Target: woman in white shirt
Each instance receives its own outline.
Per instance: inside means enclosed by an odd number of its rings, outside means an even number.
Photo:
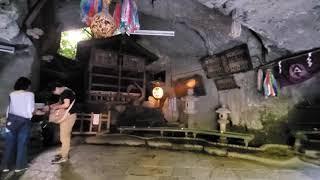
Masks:
[[[28,78],[20,77],[16,82],[14,86],[14,91],[10,93],[9,97],[10,101],[8,108],[7,115],[7,119],[5,139],[5,150],[3,155],[2,164],[2,172],[8,172],[9,170],[8,164],[12,164],[10,161],[14,155],[13,152],[16,152],[16,161],[15,172],[19,172],[27,169],[27,146],[30,134],[31,124],[31,120],[35,105],[34,93],[27,91],[30,88],[31,82]]]

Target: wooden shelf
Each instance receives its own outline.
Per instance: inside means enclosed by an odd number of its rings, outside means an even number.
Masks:
[[[110,75],[95,73],[91,73],[92,76],[104,77],[109,78],[113,78],[118,79],[119,77],[120,76]]]
[[[111,95],[119,94],[118,92],[110,91],[100,91],[90,90],[92,91],[88,91],[87,94],[90,95],[98,95],[96,94],[101,95],[108,95],[113,94]],[[120,92],[121,95],[126,95],[135,96],[139,97],[140,95],[140,93],[134,93]]]
[[[108,66],[101,64],[91,64],[92,68],[95,67],[109,69],[118,69],[118,65],[108,65]]]
[[[111,78],[118,79],[119,77],[120,76],[110,75],[95,73],[91,73],[92,76],[102,77]],[[139,81],[143,81],[143,78],[139,78],[125,77],[121,77],[122,80],[126,80]]]
[[[104,84],[98,83],[92,83],[91,87],[99,87],[114,88],[119,88],[119,86],[117,85]],[[120,86],[120,90],[126,90],[123,92],[126,92],[127,87],[125,86]],[[91,91],[98,91],[93,89],[97,89],[95,88],[91,88],[90,92]]]
[[[102,84],[98,83],[92,83],[91,87],[92,86],[106,87],[117,88],[118,88],[118,85]]]
[[[141,81],[142,83],[143,79],[144,78],[135,78],[125,77],[121,77],[122,80],[128,80],[137,81]]]
[[[88,69],[88,90],[91,91],[111,92],[118,93],[126,93],[128,86],[136,83],[145,89],[145,58],[139,56],[127,54],[119,54],[119,52],[110,52],[103,50],[96,50],[95,54],[92,54],[89,64]],[[109,95],[97,94],[95,95],[103,98]],[[131,91],[134,92],[139,92],[139,89]],[[134,96],[136,95],[129,94],[129,96]],[[93,95],[88,94],[89,97]]]

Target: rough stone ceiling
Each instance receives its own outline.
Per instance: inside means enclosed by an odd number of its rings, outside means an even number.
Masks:
[[[204,54],[212,54],[220,51],[224,49],[226,45],[233,46],[231,45],[237,44],[241,41],[245,41],[247,37],[242,36],[238,39],[233,39],[228,35],[230,31],[231,22],[231,18],[224,15],[215,10],[212,10],[206,7],[195,1],[191,0],[174,1],[166,0],[156,0],[152,6],[151,1],[137,1],[138,3],[139,11],[148,16],[160,18],[166,21],[171,24],[171,28],[166,29],[159,27],[153,27],[151,23],[147,23],[151,25],[143,28],[160,28],[160,30],[176,30],[177,37],[173,40],[175,40],[182,36],[185,39],[189,39],[193,42],[190,47],[198,48],[205,47]],[[200,38],[203,44],[202,46],[197,46],[196,42],[192,40],[193,36],[187,34],[192,30],[194,34]],[[176,43],[180,45],[182,43],[176,42]],[[189,47],[183,51],[189,50]],[[142,26],[144,23],[142,20]],[[180,46],[174,48],[180,48]],[[171,41],[173,43],[176,41]]]
[[[315,48],[320,46],[320,16],[320,0],[314,0],[238,0],[155,0],[152,6],[152,0],[137,0],[143,29],[173,30],[176,31],[176,37],[172,38],[149,37],[144,36],[140,42],[147,45],[159,54],[166,54],[169,56],[194,56],[196,57],[219,52],[242,43],[248,43],[251,53],[261,54],[261,45],[267,49],[267,61],[273,60],[280,56],[309,49]],[[22,0],[11,0],[13,5],[5,8],[0,7],[0,38],[7,40],[13,39],[17,34],[18,25],[21,26],[21,19],[25,18],[24,8],[26,3],[21,4]],[[64,30],[78,28],[84,25],[80,21],[80,11],[79,6],[80,0],[57,0],[58,6],[56,11],[58,20],[63,26]],[[230,28],[232,20],[232,11],[235,15],[233,18],[241,23],[243,27],[242,35],[238,38],[234,39],[229,36]],[[0,0],[2,3],[8,0]]]
[[[201,57],[208,54],[212,54],[234,46],[243,42],[247,42],[248,35],[245,31],[239,39],[232,39],[229,35],[232,19],[215,10],[210,9],[198,2],[193,0],[165,1],[156,0],[153,7],[151,0],[139,0],[137,1],[140,14],[140,21],[142,29],[165,30],[174,30],[176,34],[175,38],[148,36],[143,36],[141,39],[141,43],[148,46],[152,50],[156,52],[160,56],[164,54],[172,57],[175,56],[188,56]],[[62,1],[58,4],[57,15],[58,20],[63,26],[63,30],[78,28],[85,25],[80,22],[79,0],[74,0],[68,2]]]
[[[260,51],[260,54],[256,56],[261,58],[261,49],[259,45],[266,48],[266,61],[271,61],[289,53],[293,53],[319,47],[320,45],[320,8],[320,0],[308,0],[310,1],[300,0],[281,1],[275,0],[181,0],[177,1],[165,0],[156,0],[152,6],[151,1],[146,0],[142,1],[138,1],[139,10],[143,13],[152,16],[171,21],[173,24],[180,23],[185,25],[185,27],[191,29],[199,35],[204,42],[208,54],[212,54],[229,48],[243,42],[249,43],[255,41],[252,45],[248,44],[251,51]],[[233,39],[228,36],[230,29],[232,18],[241,23],[243,27],[243,31],[241,37]],[[236,15],[231,17],[232,12]]]
[[[200,57],[209,54],[213,54],[243,43],[247,43],[252,57],[254,56],[260,59],[255,61],[261,61],[261,45],[267,50],[266,61],[270,61],[287,54],[315,48],[320,46],[320,4],[320,0],[293,0],[289,1],[267,0],[173,0],[155,0],[153,4],[151,0],[137,0],[139,10],[142,29],[173,30],[177,33],[174,38],[154,37],[143,36],[139,41],[160,56],[168,56],[172,57],[183,56],[187,56]],[[65,30],[81,26],[79,15],[79,0],[72,0],[67,2],[61,0],[57,12],[58,19],[63,25]],[[242,35],[238,38],[234,39],[229,36],[231,28],[232,18],[242,24]],[[231,16],[233,11],[234,17]]]
[[[270,41],[280,48],[283,48],[293,52],[319,47],[320,43],[320,39],[318,38],[320,35],[320,0],[244,0],[197,0],[201,3],[212,9],[217,9],[228,16],[235,9],[237,13],[236,19],[240,21],[246,27],[253,30],[266,39]]]

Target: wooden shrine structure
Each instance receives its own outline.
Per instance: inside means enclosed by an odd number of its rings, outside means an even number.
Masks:
[[[130,102],[135,99],[140,97],[145,94],[147,80],[146,77],[146,65],[147,65],[158,59],[158,57],[134,41],[133,37],[125,35],[120,35],[105,39],[98,39],[83,41],[78,44],[78,59],[81,61],[86,61],[87,65],[86,79],[85,77],[86,97],[87,102],[92,103],[100,103],[125,104]]]
[[[98,134],[106,131],[104,127],[109,128],[111,116],[110,109],[111,107],[119,104],[124,105],[129,104],[135,101],[144,101],[146,92],[146,87],[148,80],[146,73],[146,66],[158,59],[158,57],[134,41],[135,37],[136,36],[118,35],[104,39],[95,39],[79,42],[77,49],[77,59],[85,65],[84,83],[85,89],[84,95],[85,103],[90,105],[91,108],[94,107],[94,109],[89,111],[89,114],[82,114],[77,121],[79,129],[73,134]],[[93,116],[90,112],[101,114],[100,118],[105,116],[108,118],[102,118],[101,123],[95,126],[92,125],[93,120]]]

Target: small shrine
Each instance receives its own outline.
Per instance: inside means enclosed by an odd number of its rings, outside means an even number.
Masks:
[[[142,104],[146,97],[146,90],[147,84],[150,84],[151,80],[147,75],[146,66],[151,63],[157,60],[158,57],[134,41],[134,37],[129,37],[126,35],[119,35],[108,38],[87,40],[79,43],[77,51],[79,52],[77,56],[80,61],[86,64],[87,69],[85,70],[86,77],[84,82],[85,86],[84,96],[85,102],[97,108],[95,111],[102,111],[118,105],[126,105],[135,103]]]

